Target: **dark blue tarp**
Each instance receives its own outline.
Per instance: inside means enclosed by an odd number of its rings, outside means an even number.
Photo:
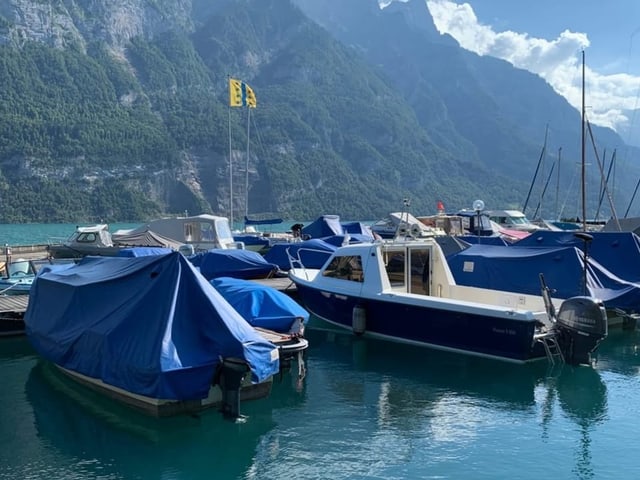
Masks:
[[[226,276],[237,278],[246,279],[264,278],[274,273],[278,270],[278,265],[269,262],[261,255],[254,251],[243,249],[213,249],[206,252],[199,253],[188,258],[195,266],[199,267],[201,274],[209,280],[217,277]]]
[[[158,247],[132,247],[130,248],[123,248],[119,250],[117,256],[130,258],[131,257],[136,257],[152,255],[164,255],[174,251],[168,248]]]
[[[504,246],[509,244],[501,235],[491,236],[465,235],[457,237],[463,241],[472,244],[495,245]]]
[[[322,238],[321,240],[329,244],[337,247],[342,245],[346,242],[350,244],[359,243],[369,243],[373,241],[373,237],[362,234],[347,234],[343,235],[335,235]]]
[[[588,247],[588,255],[616,276],[631,282],[640,282],[640,238],[634,232],[588,232],[593,238]],[[573,232],[564,232],[540,230],[521,240],[511,245],[515,247],[540,247],[563,246],[574,246],[583,251],[584,241],[575,236]]]
[[[361,235],[370,239],[368,240],[374,239],[373,234],[370,226],[365,224],[361,222],[343,222],[341,223],[344,233],[355,234]]]
[[[304,324],[308,323],[309,313],[302,307],[286,294],[268,286],[262,285],[255,282],[227,277],[222,277],[211,280],[211,283],[222,295],[240,314],[245,320],[255,327],[265,328],[280,333],[288,333],[298,318],[302,319]]]
[[[250,219],[246,216],[244,216],[244,224],[247,225],[271,225],[283,223],[283,219],[279,218],[261,219]]]
[[[213,376],[221,360],[230,357],[242,358],[248,362],[254,382],[263,381],[280,370],[276,346],[266,340],[235,311],[182,254],[176,252],[166,255],[129,258],[107,257],[85,257],[79,264],[63,270],[57,269],[40,272],[33,285],[25,318],[26,332],[33,347],[45,358],[72,371],[80,373],[131,392],[149,397],[179,400],[201,399],[207,396]]]
[[[293,258],[299,258],[305,267],[310,268],[319,268],[323,266],[326,261],[336,249],[337,247],[326,242],[320,239],[312,239],[294,243],[288,243],[274,244],[264,256],[265,260],[278,265],[280,269],[288,271],[291,268],[287,251]]]
[[[338,215],[323,215],[308,225],[303,227],[301,231],[303,238],[319,238],[336,235],[343,235],[344,231]]]
[[[583,254],[577,247],[525,247],[515,248],[509,246],[479,245],[475,244],[466,249],[447,257],[448,263],[457,284],[468,286],[535,295],[541,295],[539,273],[543,273],[547,286],[554,290],[553,297],[564,299],[583,294]],[[588,293],[604,301],[607,307],[634,311],[640,309],[640,285],[620,279],[594,260],[590,259],[587,274]]]

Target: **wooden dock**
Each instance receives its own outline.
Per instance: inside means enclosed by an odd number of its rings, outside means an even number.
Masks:
[[[295,295],[297,289],[295,283],[287,277],[273,277],[271,278],[261,279],[257,279],[251,280],[262,285],[270,287],[290,295]]]

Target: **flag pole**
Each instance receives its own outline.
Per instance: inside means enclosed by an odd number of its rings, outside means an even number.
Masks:
[[[246,160],[245,193],[246,194],[245,201],[245,218],[248,218],[249,185],[249,146],[250,124],[250,114],[251,108],[247,104],[247,137],[246,156]]]
[[[229,216],[230,226],[233,231],[233,182],[232,159],[232,153],[231,130],[231,103],[229,100],[228,105],[228,124],[229,146]],[[230,76],[228,76],[228,88],[230,88]]]

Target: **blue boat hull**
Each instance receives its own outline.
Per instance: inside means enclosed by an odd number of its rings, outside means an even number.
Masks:
[[[308,310],[318,318],[353,331],[353,311],[356,306],[364,307],[366,320],[365,334],[391,340],[519,362],[524,362],[539,358],[546,358],[542,345],[534,343],[533,338],[536,321],[511,320],[427,307],[336,294],[318,290],[299,283],[297,287],[299,296]]]

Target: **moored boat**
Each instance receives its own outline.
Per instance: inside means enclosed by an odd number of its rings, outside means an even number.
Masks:
[[[443,252],[435,239],[426,238],[415,241],[378,242],[340,246],[321,269],[294,268],[288,274],[296,285],[299,298],[311,313],[324,320],[357,333],[402,342],[518,362],[542,358],[565,360],[570,363],[588,363],[590,354],[607,334],[607,318],[601,301],[588,297],[574,297],[554,306],[546,286],[539,296],[461,286],[455,283]]]
[[[278,347],[267,340],[241,317],[179,252],[130,258],[108,257],[86,257],[77,264],[64,269],[46,268],[39,274],[32,288],[25,318],[27,336],[37,352],[76,380],[152,415],[162,416],[220,406],[227,415],[238,416],[240,399],[260,398],[269,394],[273,375],[279,371]]]

